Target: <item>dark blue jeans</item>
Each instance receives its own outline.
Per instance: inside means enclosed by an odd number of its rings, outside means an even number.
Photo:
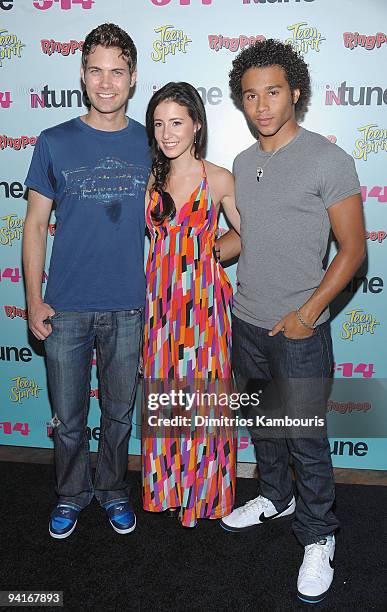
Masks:
[[[333,474],[329,442],[325,434],[308,437],[284,435],[269,439],[259,436],[255,437],[252,430],[252,440],[255,448],[260,477],[260,494],[271,500],[279,512],[284,509],[292,497],[293,489],[289,461],[289,454],[293,457],[298,495],[295,520],[293,524],[294,533],[303,546],[313,543],[325,536],[332,534],[339,524],[332,510],[335,494]],[[331,378],[333,359],[329,323],[325,323],[317,327],[313,335],[307,339],[294,340],[286,338],[282,332],[273,337],[268,336],[268,330],[254,326],[233,316],[233,339],[232,364],[239,392],[249,389],[250,380],[268,381],[290,379],[293,383],[299,379],[301,392],[305,391],[302,378],[317,382]],[[319,412],[325,414],[327,397],[321,392],[322,387],[316,384],[317,392],[313,400],[321,403]],[[294,387],[290,385],[290,393],[294,393]],[[289,406],[289,414],[294,408]]]
[[[61,503],[66,502],[82,509],[89,504],[94,494],[101,505],[114,501],[120,502],[128,500],[128,486],[126,482],[128,455],[128,447],[137,382],[143,327],[143,309],[127,311],[107,312],[58,312],[51,318],[52,332],[45,341],[48,379],[53,415],[56,480],[56,491]],[[94,484],[92,482],[88,440],[86,428],[90,394],[90,378],[94,344],[96,345],[99,383],[101,398],[101,426],[98,455]]]

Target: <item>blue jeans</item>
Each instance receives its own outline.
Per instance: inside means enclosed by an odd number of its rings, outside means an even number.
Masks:
[[[137,382],[143,327],[143,309],[126,311],[108,312],[58,312],[51,318],[52,332],[45,341],[48,382],[53,415],[53,430],[56,477],[56,490],[60,503],[69,503],[82,509],[89,504],[94,494],[101,506],[114,501],[120,502],[128,500],[129,493],[126,481],[128,454],[128,447]],[[101,397],[101,425],[98,455],[94,485],[92,481],[88,439],[86,428],[90,394],[90,378],[94,344],[97,352],[98,374]]]
[[[293,524],[294,533],[303,546],[316,542],[325,536],[332,534],[339,524],[332,510],[335,496],[335,491],[329,441],[325,435],[317,435],[313,437],[283,436],[273,438],[255,437],[252,430],[252,440],[255,448],[260,477],[260,493],[274,504],[278,512],[282,511],[292,498],[293,490],[289,461],[289,455],[293,457],[298,495],[295,520]],[[233,315],[233,347],[232,364],[239,392],[248,389],[252,379],[264,384],[275,379],[281,380],[292,379],[288,387],[294,400],[294,388],[292,384],[299,379],[301,394],[307,389],[306,379],[316,383],[312,389],[313,403],[320,402],[319,413],[325,415],[327,398],[318,382],[331,378],[333,359],[329,323],[324,323],[317,327],[313,335],[305,339],[293,340],[285,337],[282,331],[272,338],[268,334],[268,330],[254,326]],[[290,404],[287,412],[292,413],[293,408]]]

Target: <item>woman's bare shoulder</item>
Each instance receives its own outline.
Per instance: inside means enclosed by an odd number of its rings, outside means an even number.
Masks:
[[[232,180],[233,176],[229,170],[221,166],[215,164],[207,160],[204,160],[206,171],[209,177],[216,181],[221,180],[219,181]]]

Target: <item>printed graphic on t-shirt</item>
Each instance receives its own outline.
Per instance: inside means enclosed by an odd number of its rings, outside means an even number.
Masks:
[[[99,159],[94,167],[86,166],[74,170],[62,171],[66,184],[65,192],[68,196],[87,201],[93,200],[98,203],[107,204],[130,197],[139,197],[143,194],[148,180],[149,170],[142,166],[129,164],[119,159],[111,157]]]

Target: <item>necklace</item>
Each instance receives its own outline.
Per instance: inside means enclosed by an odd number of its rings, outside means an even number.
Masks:
[[[266,166],[271,160],[274,156],[280,149],[280,148],[273,151],[273,152],[269,158],[267,159],[263,165],[264,166],[259,166],[257,167],[256,176],[258,183],[260,180],[263,176],[263,171]]]

